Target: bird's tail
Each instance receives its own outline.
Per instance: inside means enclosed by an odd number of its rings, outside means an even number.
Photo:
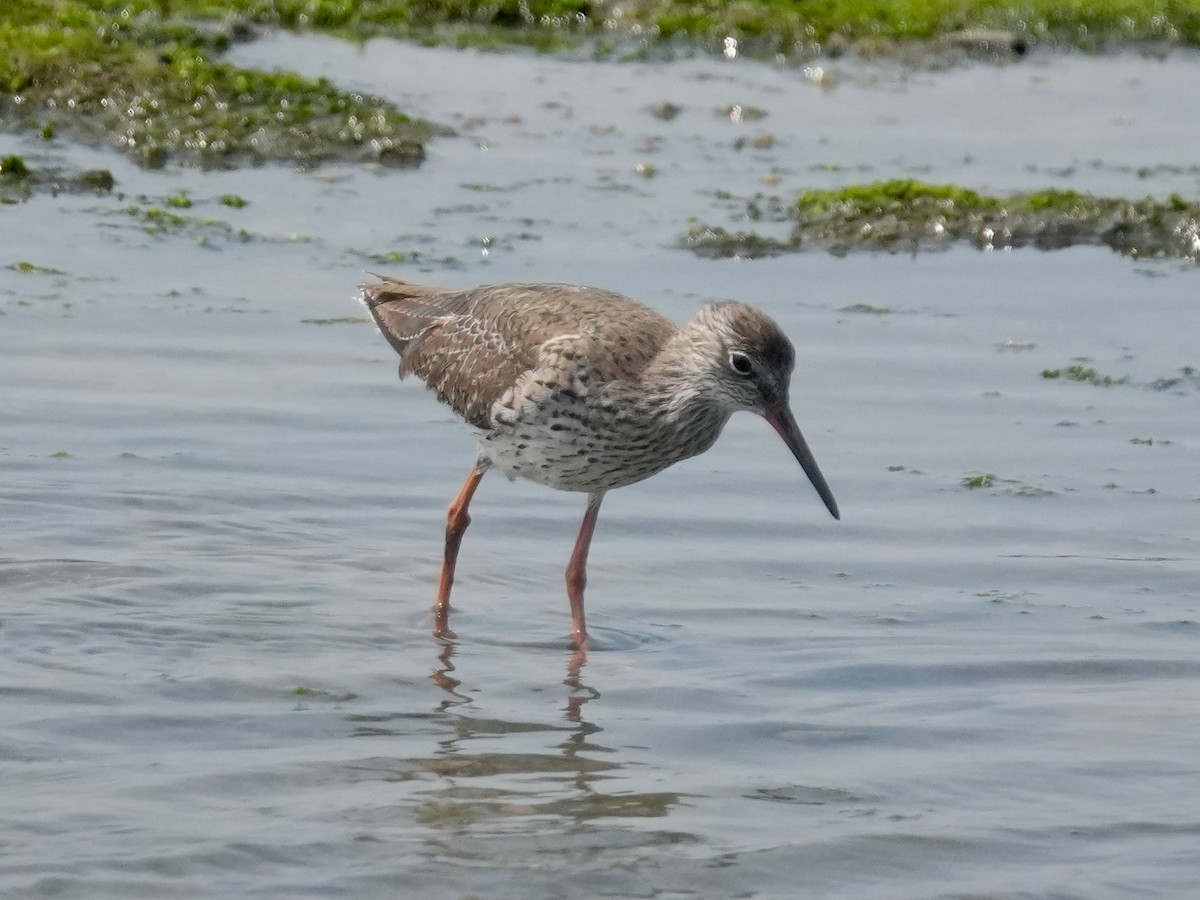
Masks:
[[[385,337],[402,359],[401,375],[407,373],[406,357],[409,349],[425,335],[454,316],[454,312],[446,307],[444,301],[449,295],[443,289],[408,282],[384,276],[376,276],[380,281],[360,284],[360,298]]]

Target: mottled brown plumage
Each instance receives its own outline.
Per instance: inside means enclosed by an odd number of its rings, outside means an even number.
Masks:
[[[613,347],[613,352],[591,363],[604,381],[635,378],[675,329],[674,324],[656,312],[614,292],[554,284],[516,284],[487,286],[465,291],[448,291],[387,278],[380,283],[362,286],[367,305],[384,335],[401,356],[401,377],[415,373],[468,423],[483,430],[491,426],[491,406],[527,372],[536,366],[542,343],[573,333],[594,336]]]
[[[750,306],[731,302],[708,304],[683,329],[637,301],[608,291],[562,284],[504,284],[453,292],[387,279],[361,286],[363,299],[384,335],[401,356],[401,377],[415,373],[467,422],[480,443],[476,466],[450,510],[438,608],[438,632],[448,633],[446,617],[458,546],[469,519],[467,507],[482,474],[490,467],[560,489],[589,493],[588,508],[567,575],[576,644],[584,646],[583,588],[587,553],[601,499],[607,490],[639,481],[712,446],[732,412],[743,408],[764,415],[791,448],[833,516],[838,517],[837,506],[788,408],[788,385],[794,360],[793,346],[771,318]]]

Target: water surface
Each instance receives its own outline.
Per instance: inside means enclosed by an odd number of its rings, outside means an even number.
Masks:
[[[9,897],[755,896],[1084,898],[1191,897],[1197,880],[1200,599],[1200,391],[1196,268],[1125,259],[1101,250],[703,261],[676,246],[690,216],[735,222],[747,196],[903,174],[1000,190],[1054,185],[1133,195],[1200,189],[1181,86],[1196,83],[1197,56],[1068,58],[913,75],[848,70],[826,91],[800,72],[738,61],[615,66],[279,36],[238,50],[239,62],[297,67],[380,93],[460,129],[418,171],[140,171],[107,151],[9,138],[30,159],[113,169],[121,197],[44,196],[8,209],[3,264],[29,260],[55,273],[0,272],[0,774],[0,892]],[[844,512],[832,522],[784,447],[764,422],[738,415],[712,452],[607,498],[590,561],[589,618],[599,647],[581,667],[570,651],[562,577],[583,499],[490,475],[477,496],[459,567],[453,644],[429,636],[445,508],[474,459],[467,434],[418,384],[396,382],[393,352],[365,322],[351,298],[365,268],[453,285],[516,279],[569,280],[630,292],[683,321],[704,300],[734,296],[767,308],[798,344],[794,409]],[[125,211],[181,192],[250,240],[207,226],[150,235]],[[1108,388],[1040,375],[1078,360],[1125,382]],[[767,118],[737,122],[716,111],[732,103],[762,108]],[[667,123],[647,111],[665,99],[685,109]],[[216,202],[228,192],[251,201],[240,211]],[[964,477],[993,474],[991,487],[967,489]]]

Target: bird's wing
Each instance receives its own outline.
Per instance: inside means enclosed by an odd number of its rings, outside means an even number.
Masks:
[[[414,373],[462,418],[478,428],[488,428],[491,404],[537,361],[537,349],[507,338],[502,322],[492,321],[487,304],[472,291],[456,292],[389,279],[379,283],[362,285],[363,298],[377,325],[401,358],[400,377]]]
[[[634,376],[676,328],[667,318],[624,296],[596,289],[554,284],[506,284],[451,291],[385,278],[381,282],[362,285],[363,299],[383,334],[401,356],[401,377],[414,372],[467,422],[482,429],[489,428],[491,406],[524,374],[538,365],[543,343],[568,335],[605,344],[609,352],[598,353],[593,361],[597,376],[605,380]],[[622,337],[620,331],[632,324],[636,340]]]

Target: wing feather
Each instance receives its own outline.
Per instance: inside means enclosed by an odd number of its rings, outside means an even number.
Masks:
[[[540,350],[544,342],[571,334],[604,344],[588,362],[600,380],[634,379],[676,329],[671,321],[630,298],[599,289],[553,284],[502,284],[454,292],[384,277],[380,282],[360,285],[363,300],[382,333],[401,357],[401,378],[413,372],[470,424],[483,429],[490,428],[492,405],[525,374],[538,365]]]

